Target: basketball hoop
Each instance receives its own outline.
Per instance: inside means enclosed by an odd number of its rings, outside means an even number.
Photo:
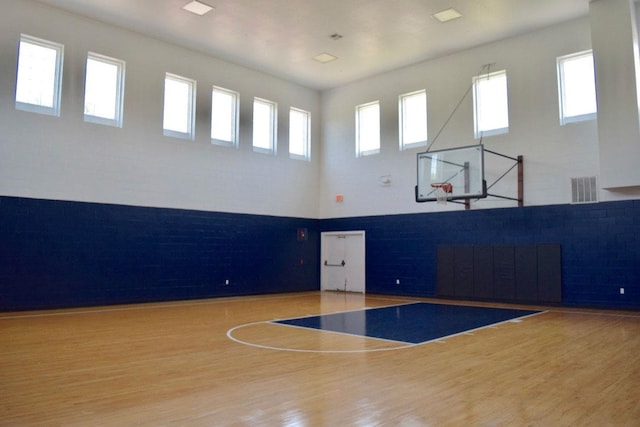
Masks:
[[[436,202],[439,204],[446,204],[447,202],[448,195],[452,193],[453,189],[453,185],[448,182],[444,182],[440,183],[431,183],[431,186],[434,190],[436,198]]]

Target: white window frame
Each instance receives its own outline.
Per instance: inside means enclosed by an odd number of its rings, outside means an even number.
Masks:
[[[64,45],[24,34],[21,34],[19,43],[18,54],[18,61],[16,79],[15,108],[24,111],[55,116],[60,116],[63,66],[64,52]],[[53,79],[53,89],[51,105],[23,100],[18,99],[21,92],[22,85],[28,85],[28,81],[21,80],[23,77],[28,79],[28,74],[21,73],[22,67],[26,65],[21,61],[21,49],[24,43],[53,50],[55,53],[54,75],[50,77]]]
[[[593,73],[593,85],[588,88],[582,87],[580,91],[583,93],[588,90],[594,90],[590,95],[593,97],[594,107],[593,111],[581,114],[568,115],[567,110],[567,91],[567,81],[568,77],[565,74],[565,69],[564,65],[568,62],[579,59],[590,57],[593,65],[593,55],[592,50],[583,51],[563,56],[557,58],[558,95],[559,107],[559,119],[561,125],[578,122],[597,119],[597,103],[595,81],[595,65],[592,69]]]
[[[474,137],[477,139],[487,136],[491,136],[508,133],[509,129],[509,121],[508,82],[506,70],[502,70],[473,77],[473,94],[474,116]],[[483,109],[487,107],[482,100],[483,92],[482,88],[484,83],[499,78],[504,80],[504,98],[502,107],[504,108],[505,117],[502,118],[506,121],[506,125],[492,128],[486,128],[482,125],[484,121],[483,116],[484,114]],[[493,93],[491,99],[495,99],[498,94]]]
[[[89,51],[86,62],[85,83],[84,120],[88,122],[122,128],[123,122],[123,110],[124,96],[125,74],[125,61],[98,54]],[[88,98],[87,96],[89,76],[89,61],[101,62],[105,64],[115,66],[117,70],[116,73],[115,91],[113,103],[114,105],[113,118],[105,117],[89,113],[87,107]]]
[[[427,117],[427,98],[426,89],[421,90],[399,95],[399,150],[406,150],[412,148],[426,146],[428,138]],[[421,122],[417,124],[410,122],[416,118],[417,114],[412,114],[410,101],[418,97],[424,97],[424,117],[418,118]],[[409,141],[410,135],[408,131],[409,126],[420,126],[422,134],[420,138]],[[422,110],[417,113],[422,115]]]
[[[310,161],[310,135],[311,113],[307,111],[293,107],[290,107],[289,122],[289,154],[290,158],[295,159]],[[295,132],[295,127],[296,116],[301,119],[301,129],[299,129],[299,133]],[[294,146],[301,148],[301,153],[291,151]]]
[[[356,132],[356,157],[362,157],[380,153],[380,101],[374,101],[356,106],[355,112]],[[371,122],[368,121],[368,112],[375,107],[374,114],[376,118]],[[373,138],[368,143],[364,143],[364,138]]]
[[[163,112],[163,134],[166,136],[185,139],[189,139],[193,140],[195,137],[195,111],[196,107],[195,103],[196,95],[196,81],[185,77],[170,73],[166,73],[164,83]],[[188,89],[187,111],[182,112],[187,115],[187,127],[186,131],[182,131],[168,128],[166,127],[167,105],[167,100],[166,85],[168,80],[186,84]]]
[[[261,98],[255,97],[253,107],[253,151],[258,153],[271,154],[275,155],[277,152],[277,103]],[[257,106],[263,106],[268,108],[267,127],[266,134],[267,142],[266,147],[262,145],[256,145],[265,137],[259,132],[263,131],[258,126],[257,120],[262,119],[257,116]]]
[[[239,93],[231,90],[216,86],[212,87],[211,101],[212,105],[211,112],[211,141],[214,144],[238,148],[238,134],[239,112]],[[230,104],[231,113],[226,117],[216,117],[215,98],[216,93],[226,95],[231,98]],[[226,125],[230,128],[231,138],[227,139],[215,138],[214,133],[218,122],[223,119],[227,119],[230,121]]]

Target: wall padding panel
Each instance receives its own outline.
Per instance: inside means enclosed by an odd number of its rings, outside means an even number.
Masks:
[[[437,283],[436,290],[437,296],[527,303],[562,303],[561,274],[561,247],[556,244],[539,245],[442,245],[437,247]]]

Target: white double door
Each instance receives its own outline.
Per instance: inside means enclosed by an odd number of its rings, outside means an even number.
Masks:
[[[321,232],[321,290],[327,290],[365,293],[365,231],[347,231],[345,232]]]

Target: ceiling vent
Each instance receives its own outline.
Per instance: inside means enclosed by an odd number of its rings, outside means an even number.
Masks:
[[[598,202],[598,195],[597,180],[595,176],[590,177],[581,177],[571,178],[571,183],[572,203],[574,204]]]

